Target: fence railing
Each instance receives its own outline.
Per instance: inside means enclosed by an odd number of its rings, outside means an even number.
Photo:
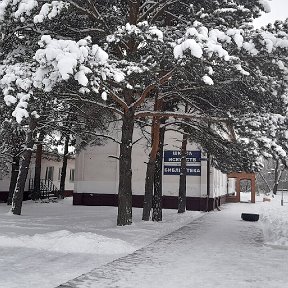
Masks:
[[[41,199],[45,199],[55,197],[59,198],[60,192],[59,190],[50,179],[40,179],[40,197]],[[32,192],[33,192],[35,187],[35,183],[34,179],[29,179],[29,191]]]

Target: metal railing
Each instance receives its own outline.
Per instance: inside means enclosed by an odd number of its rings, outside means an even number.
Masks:
[[[40,199],[44,199],[55,198],[55,197],[59,198],[60,194],[60,192],[59,190],[50,179],[40,179]],[[29,179],[29,190],[32,194],[34,190],[34,179]]]

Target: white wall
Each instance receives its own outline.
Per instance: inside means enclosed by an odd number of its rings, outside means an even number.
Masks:
[[[220,171],[214,168],[211,168],[212,171],[211,176],[212,179],[211,184],[212,182],[211,189],[211,196],[212,198],[219,197],[219,196],[227,194],[227,187],[228,179],[226,174],[224,174]]]
[[[229,194],[233,194],[237,195],[235,194],[236,192],[236,179],[234,178],[228,178],[228,192]]]
[[[76,170],[76,179],[74,193],[95,193],[118,194],[118,181],[119,165],[118,160],[110,157],[111,155],[115,156],[119,156],[119,145],[111,140],[108,140],[104,146],[98,146],[88,147],[77,155],[75,164]],[[145,176],[150,148],[145,139],[142,139],[133,146],[132,155],[132,190],[134,195],[144,195]],[[204,161],[193,163],[190,166],[201,166],[201,176],[187,176],[187,197],[207,197],[207,161]],[[223,195],[227,193],[227,176],[213,168],[211,171],[211,188],[213,197]],[[170,196],[177,196],[179,187],[179,175],[163,175],[163,195]],[[180,150],[182,135],[174,131],[170,131],[165,133],[165,141],[164,150]],[[200,150],[198,146],[194,144],[188,144],[187,149],[193,151]],[[142,137],[139,130],[135,129],[134,136],[134,141]],[[114,129],[114,137],[120,139],[120,130]],[[180,163],[170,163],[171,165],[180,166]],[[203,153],[201,157],[206,158]],[[163,165],[169,165],[169,162]]]
[[[1,174],[0,177],[0,192],[3,191],[7,191],[5,192],[9,191],[10,179],[10,178],[9,174],[4,174],[6,175]]]
[[[42,160],[41,169],[41,179],[45,179],[46,168],[49,167],[54,167],[53,183],[58,189],[60,188],[59,171],[59,170],[62,166],[62,161],[60,161],[43,158]],[[75,169],[75,159],[68,159],[65,186],[65,190],[74,190],[74,182],[73,182],[69,180],[70,172],[71,169]],[[29,187],[29,179],[34,179],[35,164],[35,160],[36,159],[32,158],[27,178],[25,189],[27,191]],[[6,174],[1,181],[1,177],[0,179],[0,191],[7,191],[9,190],[10,178],[10,174]]]
[[[58,161],[54,159],[49,159],[43,158],[41,164],[41,174],[40,179],[45,179],[46,172],[46,168],[49,167],[54,167],[53,179],[53,183],[59,190],[60,186],[60,178],[59,171],[62,167],[62,160]],[[75,169],[75,159],[68,159],[67,164],[66,177],[65,186],[65,190],[74,190],[74,182],[76,181],[70,181],[70,171],[71,169]],[[35,163],[35,159],[32,159],[30,166],[28,177],[28,181],[30,179],[34,179]]]

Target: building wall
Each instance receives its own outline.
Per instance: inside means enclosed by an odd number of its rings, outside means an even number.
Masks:
[[[41,170],[41,179],[45,179],[47,166],[48,167],[53,167],[53,178],[52,182],[59,190],[60,186],[60,171],[59,171],[62,167],[62,161],[58,161],[53,159],[44,159],[46,158],[42,159]],[[74,190],[74,180],[73,182],[71,178],[70,180],[70,170],[75,169],[75,159],[68,159],[67,164],[66,177],[65,186],[65,190]],[[34,179],[35,165],[35,159],[32,159],[28,175],[28,180],[30,179]]]
[[[231,195],[235,195],[236,193],[236,179],[234,178],[228,178],[228,189],[227,194]]]
[[[9,189],[10,182],[10,178],[9,175],[5,174],[6,175],[0,174],[0,192],[3,191],[8,191]]]
[[[118,182],[119,166],[118,160],[112,157],[119,155],[119,144],[108,139],[104,146],[96,146],[88,147],[77,155],[75,161],[76,173],[76,177],[74,193],[74,204],[97,205],[117,205]],[[132,183],[133,199],[136,207],[141,206],[141,201],[143,201],[146,169],[150,148],[146,140],[142,139],[133,145],[132,156]],[[200,157],[205,159],[199,162],[191,163],[192,167],[201,167],[201,176],[187,176],[187,199],[192,201],[198,201],[197,207],[199,207],[201,201],[206,203],[207,197],[207,163],[204,152]],[[171,206],[177,206],[177,201],[179,185],[179,175],[163,175],[163,202],[172,203]],[[211,181],[210,196],[213,200],[216,197],[224,197],[227,193],[227,176],[212,167],[210,173]],[[182,135],[174,131],[170,131],[165,133],[165,141],[164,150],[176,150],[180,151]],[[195,151],[200,150],[198,146],[194,144],[188,144],[187,150]],[[143,136],[135,128],[134,137],[134,142]],[[119,139],[120,133],[116,128],[112,136]],[[181,163],[164,163],[164,166],[174,165],[179,167]],[[191,208],[195,203],[190,203]],[[194,211],[200,209],[190,209]],[[107,201],[103,201],[104,197]]]
[[[62,162],[58,160],[54,159],[50,159],[42,158],[41,175],[41,179],[45,179],[47,167],[54,167],[53,179],[53,183],[59,190],[60,186],[59,170],[62,166]],[[67,193],[67,195],[72,195],[74,188],[74,181],[70,180],[70,170],[75,170],[75,159],[68,159],[67,168],[67,172],[65,184],[65,190]],[[10,182],[10,173],[5,175],[0,176],[0,201],[5,201],[7,200]],[[35,160],[36,159],[32,158],[29,170],[25,187],[25,191],[29,191],[29,180],[34,178],[35,164]]]

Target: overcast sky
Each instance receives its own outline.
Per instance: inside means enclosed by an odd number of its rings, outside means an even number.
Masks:
[[[260,27],[269,23],[273,23],[274,21],[278,19],[281,20],[286,20],[284,19],[288,18],[288,0],[270,0],[269,3],[271,7],[271,11],[270,13],[266,13],[259,18],[254,21],[254,25],[257,27]]]

